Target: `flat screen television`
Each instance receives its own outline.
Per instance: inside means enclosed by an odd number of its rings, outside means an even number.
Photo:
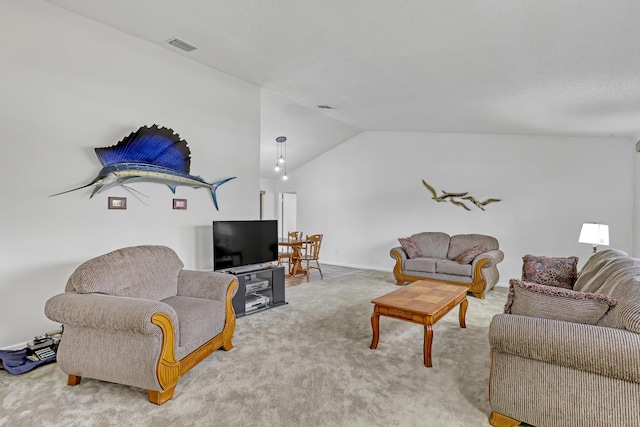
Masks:
[[[274,261],[278,259],[278,234],[277,220],[241,220],[237,221],[213,221],[213,248],[214,270],[230,269]]]

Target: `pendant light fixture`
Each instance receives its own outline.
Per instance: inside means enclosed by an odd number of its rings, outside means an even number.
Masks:
[[[274,168],[275,172],[279,172],[282,168],[284,171],[283,177],[282,175],[283,180],[287,180],[288,176],[286,170],[286,143],[287,137],[281,136],[276,138],[277,147],[276,156],[276,164]]]

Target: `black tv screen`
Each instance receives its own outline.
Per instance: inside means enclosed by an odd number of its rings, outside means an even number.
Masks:
[[[246,220],[242,221],[213,221],[213,246],[214,270],[220,270],[275,261],[278,259],[278,239],[277,220]]]

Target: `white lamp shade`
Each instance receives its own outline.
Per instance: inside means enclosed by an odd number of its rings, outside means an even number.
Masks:
[[[608,225],[592,223],[583,223],[579,238],[579,243],[586,243],[594,245],[609,245],[609,229]]]

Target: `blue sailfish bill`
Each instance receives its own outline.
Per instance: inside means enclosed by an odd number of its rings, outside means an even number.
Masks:
[[[95,152],[103,167],[95,178],[89,183],[83,186],[52,195],[55,196],[95,185],[91,196],[115,186],[120,186],[127,188],[125,184],[136,182],[153,182],[167,185],[174,194],[177,186],[186,186],[194,188],[206,188],[210,190],[214,206],[218,209],[216,191],[219,186],[235,178],[226,178],[216,182],[208,183],[198,176],[190,175],[190,151],[186,142],[170,129],[154,125],[150,127],[142,127],[129,135],[112,147],[95,148]]]

